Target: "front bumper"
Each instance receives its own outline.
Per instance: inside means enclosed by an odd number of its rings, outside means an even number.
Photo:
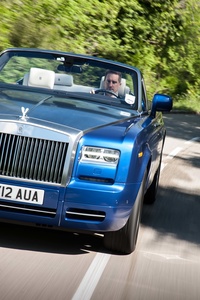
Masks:
[[[0,199],[0,220],[14,221],[31,225],[49,226],[53,228],[73,231],[94,232],[99,232],[114,231],[118,230],[124,226],[130,214],[140,186],[140,184],[126,184],[103,185],[95,183],[80,182],[72,181],[66,189],[62,188],[58,189],[45,187],[45,198],[44,205],[40,206],[19,204],[18,202],[14,201],[11,202]],[[45,210],[49,213],[44,213]]]

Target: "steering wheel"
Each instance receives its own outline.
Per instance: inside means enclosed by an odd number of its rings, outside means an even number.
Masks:
[[[117,98],[118,98],[118,95],[117,95],[113,92],[109,90],[103,89],[97,89],[96,91],[95,89],[95,94],[103,93],[112,95],[113,96]]]

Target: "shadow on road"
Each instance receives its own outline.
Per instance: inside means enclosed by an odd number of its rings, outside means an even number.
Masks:
[[[157,242],[165,235],[170,235],[174,237],[178,240],[183,240],[200,246],[200,200],[199,189],[192,189],[194,176],[190,175],[193,169],[196,173],[196,179],[199,180],[200,161],[199,142],[195,142],[198,143],[195,147],[188,144],[188,149],[183,149],[176,157],[169,161],[168,167],[164,170],[162,174],[158,193],[156,202],[152,205],[144,205],[142,218],[141,222],[144,226],[152,228],[157,232]],[[167,130],[167,136],[173,137],[179,139],[188,141],[193,137],[200,137],[200,115],[179,114],[168,114],[164,117]],[[164,161],[166,157],[163,154]],[[182,186],[180,189],[180,183]]]
[[[87,235],[74,233],[55,230],[39,228],[4,223],[0,223],[0,247],[33,251],[54,253],[65,254],[72,254],[72,255],[88,253],[88,252],[93,251],[98,252],[103,246],[103,240],[101,236],[97,235]]]
[[[165,235],[171,235],[177,239],[188,241],[188,242],[200,245],[200,236],[199,232],[200,228],[200,196],[198,195],[186,194],[186,193],[174,188],[173,189],[161,187],[159,189],[157,200],[153,205],[144,205],[141,223],[145,226],[153,228],[157,233],[157,242]],[[40,228],[36,228],[4,223],[0,223],[1,228],[0,233],[0,247],[32,251],[53,253],[73,255],[82,254],[86,254],[91,251],[98,252],[107,253],[107,252],[103,245],[103,237],[98,235],[87,235]]]
[[[199,131],[200,125],[200,115],[188,114],[178,114],[170,113],[168,114],[164,114],[163,116],[165,124],[167,131],[167,136],[173,137],[179,139],[189,140],[192,138],[190,137],[195,137],[200,135],[200,129]]]
[[[165,235],[170,235],[177,239],[200,245],[200,236],[199,232],[200,228],[200,196],[192,194],[186,193],[176,188],[170,188],[160,187],[158,195],[157,200],[152,206],[145,205],[143,209],[143,213],[141,223],[145,226],[153,228],[157,231],[157,241]]]

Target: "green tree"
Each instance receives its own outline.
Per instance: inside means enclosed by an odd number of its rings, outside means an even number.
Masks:
[[[54,49],[100,56],[130,64],[139,67],[145,75],[146,82],[150,96],[156,91],[168,93],[174,95],[198,95],[200,83],[199,76],[199,68],[200,56],[199,52],[200,40],[200,21],[199,17],[200,9],[200,2],[195,0],[111,0],[2,0],[0,8],[1,19],[0,28],[0,50],[9,47],[32,47]]]

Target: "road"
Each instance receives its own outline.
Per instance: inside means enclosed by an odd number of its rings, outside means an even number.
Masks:
[[[103,300],[122,300],[157,300],[195,300],[200,299],[200,194],[200,116],[196,115],[172,114],[166,114],[164,117],[167,129],[167,136],[164,149],[160,185],[157,200],[154,205],[144,206],[136,251],[129,255],[118,255],[107,252],[103,247],[102,236],[98,235],[92,236],[81,235],[5,224],[1,224],[0,237],[0,300],[43,300],[50,299],[69,300]]]

